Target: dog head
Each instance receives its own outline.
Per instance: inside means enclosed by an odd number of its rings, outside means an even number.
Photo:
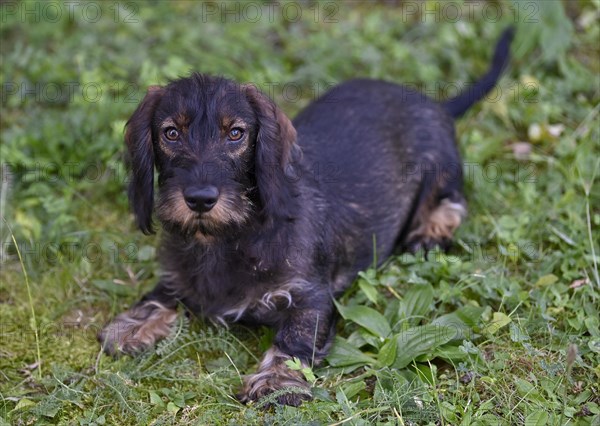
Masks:
[[[129,197],[140,228],[144,233],[152,233],[152,215],[154,204],[154,166],[158,172],[158,192],[156,212],[164,227],[188,234],[217,235],[233,227],[243,226],[251,217],[266,221],[293,216],[291,180],[286,175],[290,167],[296,139],[296,132],[289,119],[271,100],[252,85],[239,85],[223,78],[194,74],[190,77],[177,80],[163,87],[151,87],[127,124],[125,134],[130,172]]]

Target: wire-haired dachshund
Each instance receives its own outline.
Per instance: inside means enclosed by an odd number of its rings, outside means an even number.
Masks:
[[[220,323],[239,322],[272,326],[276,331],[273,346],[265,353],[256,373],[247,376],[239,397],[242,402],[254,401],[279,389],[300,388],[305,392],[284,392],[277,399],[280,404],[298,405],[311,394],[301,372],[287,368],[286,361],[297,357],[305,367],[320,362],[328,352],[335,331],[333,299],[345,291],[360,271],[372,265],[375,256],[381,262],[397,250],[427,250],[436,245],[446,246],[467,212],[462,190],[462,166],[455,142],[454,120],[495,86],[508,60],[512,29],[501,35],[489,72],[469,90],[441,104],[407,87],[379,80],[358,79],[339,84],[300,113],[293,122],[255,86],[199,74],[173,81],[163,87],[152,87],[127,123],[125,137],[131,174],[129,197],[139,226],[144,233],[153,233],[153,212],[163,227],[159,258],[162,269],[157,286],[129,310],[117,316],[98,336],[106,353],[139,353],[170,333],[179,303],[191,312]],[[154,203],[154,168],[158,171],[158,194]]]

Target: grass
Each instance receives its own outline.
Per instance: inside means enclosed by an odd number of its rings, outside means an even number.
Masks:
[[[0,424],[287,424],[600,425],[600,294],[598,230],[600,223],[600,100],[599,1],[592,1],[476,2],[458,20],[445,2],[395,4],[343,2],[265,4],[258,20],[252,3],[217,2],[97,3],[75,4],[72,15],[57,2],[60,18],[44,3],[1,3],[2,105],[0,262]],[[500,83],[498,96],[477,105],[457,124],[458,141],[464,157],[469,215],[451,252],[395,256],[383,268],[365,271],[337,305],[341,316],[336,343],[325,364],[303,372],[314,383],[314,400],[298,408],[280,407],[264,411],[263,402],[245,407],[233,398],[244,374],[253,370],[273,335],[268,329],[224,328],[181,318],[170,337],[142,357],[113,360],[101,355],[94,335],[105,322],[139,298],[156,281],[155,238],[135,231],[125,195],[126,175],[122,162],[123,126],[147,87],[196,70],[254,82],[269,93],[291,116],[332,84],[358,75],[409,83],[440,99],[485,72],[494,40],[510,22],[517,26],[513,63]]]

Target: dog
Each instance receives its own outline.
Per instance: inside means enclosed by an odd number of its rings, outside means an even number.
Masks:
[[[454,121],[495,86],[508,61],[513,29],[507,29],[499,39],[489,71],[469,90],[440,104],[409,88],[380,80],[356,79],[338,85],[311,104],[291,121],[275,103],[251,84],[240,85],[225,78],[196,74],[170,82],[165,87],[151,87],[126,125],[125,137],[130,174],[129,197],[139,228],[145,233],[153,232],[153,212],[164,229],[158,255],[162,269],[157,286],[129,310],[119,315],[98,334],[104,352],[112,355],[141,353],[169,333],[177,317],[178,304],[194,314],[224,324],[235,322],[270,326],[276,330],[273,345],[264,355],[256,373],[246,376],[239,398],[242,402],[255,401],[280,389],[277,403],[297,406],[310,397],[309,387],[301,372],[287,367],[286,361],[297,358],[304,367],[317,364],[326,356],[335,332],[334,300],[348,288],[359,272],[372,265],[375,254],[380,263],[397,251],[429,250],[435,246],[447,247],[467,212],[462,189],[462,165],[455,141]],[[158,196],[154,203],[154,168],[158,171]]]

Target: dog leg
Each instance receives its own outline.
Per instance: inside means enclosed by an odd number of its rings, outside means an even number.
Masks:
[[[113,357],[122,353],[132,355],[142,352],[151,347],[159,340],[167,336],[176,320],[177,316],[176,305],[172,300],[167,301],[163,286],[159,285],[129,310],[120,314],[100,331],[98,338],[104,351]]]
[[[310,387],[304,378],[302,372],[297,370],[291,370],[285,362],[294,358],[273,345],[265,354],[258,368],[258,372],[249,376],[245,379],[243,389],[237,396],[241,402],[246,403],[252,401],[256,401],[278,390],[286,388],[290,388],[290,392],[277,397],[277,403],[285,405],[298,406],[305,400],[311,400]],[[303,368],[308,366],[305,361],[300,361]]]
[[[328,295],[324,294],[320,296],[322,306],[317,309],[305,306],[303,310],[296,307],[278,331],[275,339],[274,346],[266,352],[259,366],[257,373],[248,376],[245,380],[244,386],[238,397],[243,402],[256,401],[274,392],[285,389],[290,387],[290,392],[277,396],[276,402],[284,405],[299,406],[303,401],[311,399],[310,388],[301,371],[291,369],[286,365],[286,361],[296,358],[300,360],[302,368],[318,364],[325,356],[329,348],[334,332],[333,308]],[[311,295],[311,300],[315,302],[318,298]]]
[[[415,224],[412,229],[408,234],[406,246],[410,252],[415,252],[421,249],[428,251],[438,246],[445,250],[449,248],[454,232],[460,225],[466,214],[466,209],[464,199],[457,199],[443,198],[437,205],[430,209],[424,208],[420,209],[415,220]]]

